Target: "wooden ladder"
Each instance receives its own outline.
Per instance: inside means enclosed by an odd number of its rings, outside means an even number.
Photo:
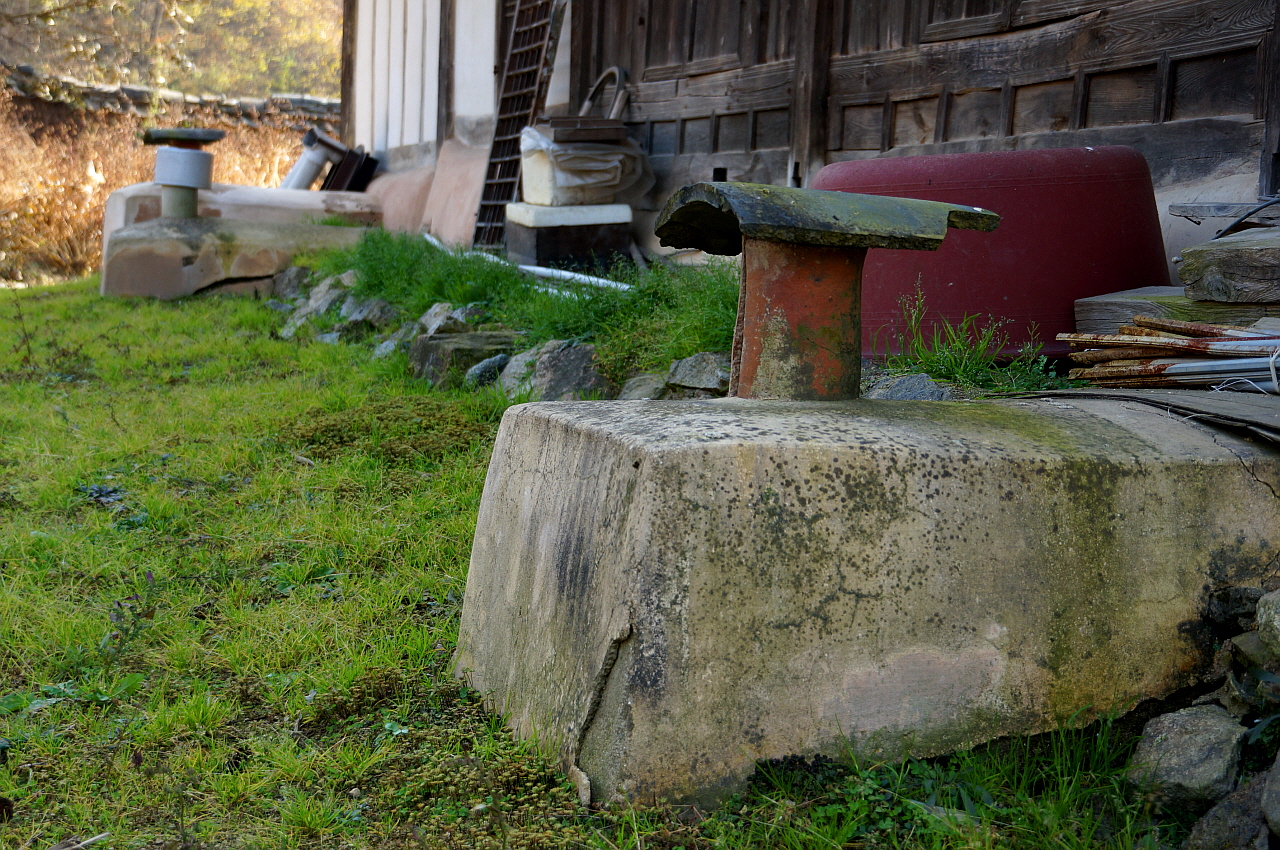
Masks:
[[[499,247],[503,245],[505,234],[505,206],[518,198],[521,171],[520,136],[522,129],[532,123],[544,106],[564,11],[567,4],[566,0],[516,0],[501,81],[494,139],[492,144],[473,242],[476,247]]]

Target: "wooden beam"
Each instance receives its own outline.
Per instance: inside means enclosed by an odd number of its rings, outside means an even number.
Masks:
[[[1259,81],[1259,93],[1265,130],[1264,143],[1260,166],[1259,195],[1268,197],[1280,193],[1280,0],[1275,0],[1271,26],[1260,44],[1258,67]]]
[[[570,50],[570,115],[575,114],[590,88],[594,79],[594,63],[598,60],[600,49],[598,9],[595,0],[577,0],[570,4],[569,14],[571,19],[569,44],[561,48]]]
[[[354,81],[356,57],[356,36],[358,21],[358,0],[343,0],[340,79],[340,140],[349,147],[354,147]]]
[[[888,91],[900,100],[937,94],[943,87],[972,88],[999,88],[1008,80],[1014,87],[1070,78],[1078,72],[1090,74],[1154,63],[1163,52],[1173,61],[1254,47],[1274,21],[1276,0],[1153,0],[1120,5],[1105,15],[1089,14],[1054,26],[835,58],[831,66],[831,92],[847,104],[862,96],[864,102],[877,102]],[[1205,21],[1215,21],[1213,28],[1205,32]]]
[[[833,0],[800,0],[794,20],[793,39],[795,62],[795,76],[791,114],[791,166],[788,172],[800,175],[803,186],[809,185],[814,174],[826,164],[828,117],[829,67],[832,49]]]
[[[453,87],[454,41],[456,23],[455,0],[440,0],[439,49],[437,85],[437,113],[436,132],[437,152],[447,138],[453,134]]]

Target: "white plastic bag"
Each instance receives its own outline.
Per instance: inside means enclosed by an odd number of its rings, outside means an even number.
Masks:
[[[644,152],[630,139],[618,143],[556,143],[535,126],[523,128],[521,140],[523,200],[528,203],[547,206],[561,206],[610,203],[638,198],[652,188],[654,180]]]

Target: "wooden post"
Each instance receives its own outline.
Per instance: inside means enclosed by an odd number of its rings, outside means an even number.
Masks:
[[[340,140],[349,147],[354,147],[354,87],[356,36],[358,21],[358,0],[343,0],[343,10],[340,67]]]
[[[439,0],[440,5],[439,44],[436,135],[437,151],[453,133],[453,77],[455,29],[456,25],[455,0]]]
[[[1259,195],[1266,197],[1276,195],[1280,190],[1280,119],[1280,0],[1277,0],[1271,29],[1267,31],[1259,47],[1259,60],[1258,77],[1260,89],[1259,96],[1264,124],[1264,141],[1260,167]]]
[[[793,35],[795,71],[791,116],[792,130],[789,174],[799,174],[804,185],[808,185],[818,170],[826,164],[827,143],[829,76],[828,72],[833,42],[831,33],[834,16],[831,0],[801,0],[794,21]]]

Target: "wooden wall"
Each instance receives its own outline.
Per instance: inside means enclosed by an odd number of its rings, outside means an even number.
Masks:
[[[575,100],[600,70],[616,63],[629,71],[632,102],[628,116],[633,136],[649,150],[659,180],[652,205],[683,183],[718,178],[801,185],[825,162],[854,158],[964,150],[1116,143],[1133,144],[1146,153],[1158,182],[1194,179],[1243,156],[1260,165],[1269,192],[1278,121],[1267,105],[1278,98],[1264,91],[1280,76],[1271,39],[1277,0],[793,0],[574,0]]]

